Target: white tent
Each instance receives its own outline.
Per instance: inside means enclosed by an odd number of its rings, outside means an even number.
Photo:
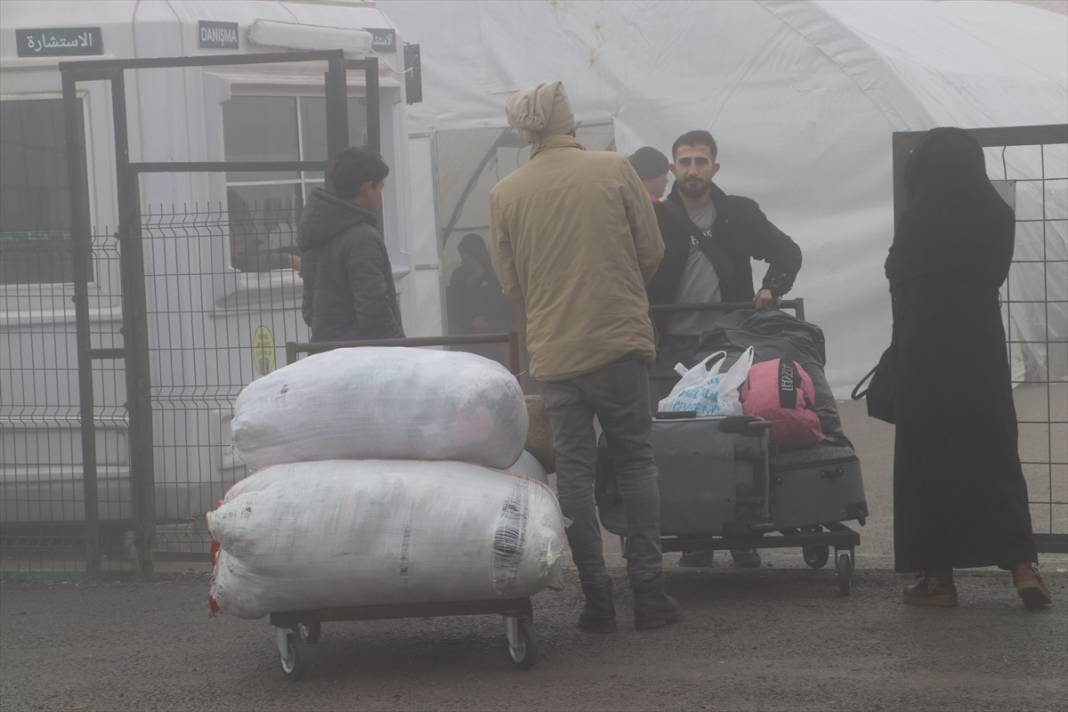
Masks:
[[[667,153],[676,135],[693,128],[709,128],[719,141],[722,169],[717,181],[726,191],[756,198],[768,216],[802,246],[805,262],[792,294],[806,298],[809,318],[824,327],[828,340],[828,376],[840,394],[872,365],[888,339],[889,305],[882,265],[892,232],[891,133],[947,125],[975,127],[1068,123],[1068,16],[1013,2],[852,1],[576,2],[427,2],[382,0],[379,4],[410,42],[421,43],[424,98],[409,114],[414,134],[452,138],[438,144],[438,186],[451,185],[448,196],[437,190],[437,236],[450,216],[461,215],[470,226],[485,220],[485,151],[518,151],[495,146],[493,138],[505,124],[502,106],[509,92],[542,79],[564,79],[580,121],[613,125],[615,148],[627,152],[647,143]],[[989,154],[992,178],[1068,177],[1068,154],[1063,146]],[[1068,218],[1068,181],[1045,183],[1046,215]],[[1047,256],[1065,258],[1068,220],[1043,223]],[[1055,342],[1068,339],[1068,311],[1054,303],[1047,321]],[[1052,265],[1046,277],[1051,298],[1064,300],[1068,281],[1063,266]],[[1040,184],[1018,183],[1017,212],[1044,201]],[[1042,255],[1042,243],[1019,239],[1017,254]],[[491,173],[507,172],[508,161],[491,156]],[[448,145],[451,156],[444,161],[440,145]],[[416,249],[435,253],[432,243]]]

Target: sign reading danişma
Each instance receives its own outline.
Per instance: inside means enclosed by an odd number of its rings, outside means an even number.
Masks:
[[[199,47],[209,49],[239,49],[239,28],[238,23],[232,22],[204,21],[198,21],[198,31]]]

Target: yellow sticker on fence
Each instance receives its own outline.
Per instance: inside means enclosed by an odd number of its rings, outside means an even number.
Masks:
[[[275,347],[272,330],[264,325],[260,325],[254,333],[252,341],[252,358],[255,369],[260,375],[265,375],[273,371],[276,365]]]

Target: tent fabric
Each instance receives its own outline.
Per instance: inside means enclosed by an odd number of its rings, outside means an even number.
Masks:
[[[627,154],[646,144],[667,152],[677,135],[694,128],[709,129],[719,142],[721,170],[716,182],[728,192],[755,198],[769,218],[797,240],[806,260],[791,295],[805,297],[807,313],[827,334],[827,376],[840,396],[875,362],[889,335],[889,298],[882,267],[893,231],[891,133],[953,124],[969,128],[1068,123],[1068,24],[1062,15],[1019,3],[889,0],[677,2],[637,1],[434,2],[382,0],[378,3],[407,41],[421,44],[424,102],[410,107],[411,129],[420,133],[507,126],[503,108],[509,92],[542,80],[564,79],[578,122],[611,120],[617,149]],[[1068,174],[1068,154],[1051,146],[1043,157],[1014,150],[1003,157],[987,155],[994,178]],[[1045,203],[1048,214],[1068,216],[1068,181],[1057,186],[1017,183],[1017,212]],[[1067,220],[1049,223],[1039,240],[1018,240],[1018,256],[1058,256],[1066,252]],[[1054,304],[1046,337],[1068,339],[1068,314]],[[1050,299],[1064,299],[1068,281],[1055,272],[1046,282]],[[1048,326],[1024,314],[1016,337],[1033,336]],[[1020,284],[1035,283],[1021,274]]]

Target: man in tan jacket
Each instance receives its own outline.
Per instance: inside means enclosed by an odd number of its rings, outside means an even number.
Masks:
[[[596,416],[606,435],[617,469],[628,522],[626,553],[628,574],[634,594],[634,618],[637,629],[661,627],[678,620],[677,604],[664,593],[660,540],[657,471],[650,442],[651,410],[648,370],[656,355],[645,285],[658,268],[664,249],[654,212],[641,181],[622,154],[587,151],[576,141],[574,119],[561,82],[544,82],[513,95],[506,105],[510,125],[526,132],[533,146],[529,162],[499,182],[491,192],[491,248],[493,263],[504,292],[525,307],[532,376],[541,382],[545,409],[552,423],[560,505],[569,520],[568,539],[587,601],[577,625],[590,632],[612,632],[616,626],[611,581],[606,571],[594,497],[597,448],[592,420]]]

